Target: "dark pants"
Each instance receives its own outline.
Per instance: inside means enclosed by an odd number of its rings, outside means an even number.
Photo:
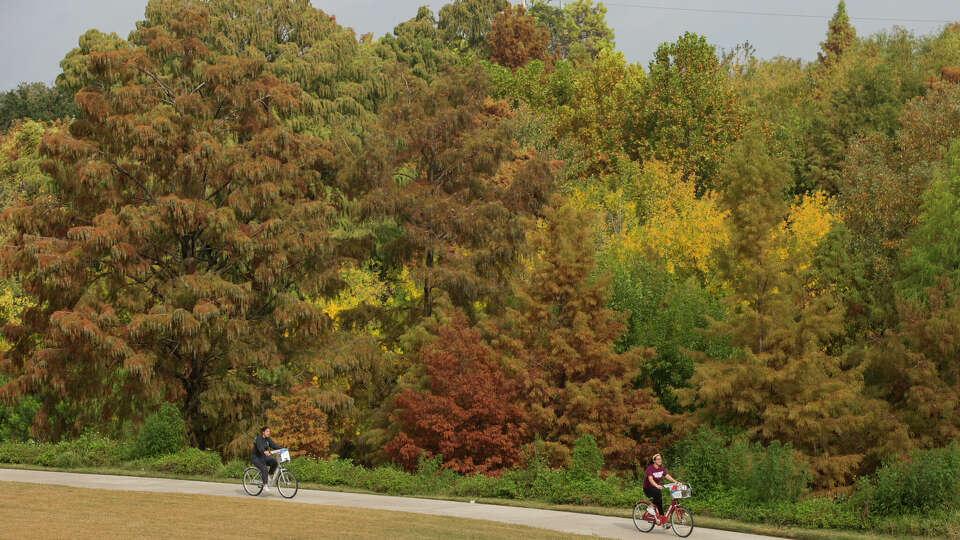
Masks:
[[[644,488],[644,493],[648,496],[650,500],[656,507],[661,517],[663,514],[662,499],[662,495],[661,490],[654,488],[656,487],[648,486]]]
[[[273,474],[277,468],[278,464],[275,458],[264,456],[252,456],[253,463],[260,471],[264,485],[267,485],[268,481],[268,474],[269,474]],[[269,473],[268,472],[268,466],[269,468]]]

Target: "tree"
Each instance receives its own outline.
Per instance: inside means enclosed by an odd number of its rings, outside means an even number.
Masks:
[[[445,293],[454,304],[473,316],[479,302],[495,312],[508,274],[517,259],[525,218],[535,213],[553,188],[553,173],[548,163],[535,154],[520,154],[513,149],[506,104],[487,99],[486,82],[480,66],[468,70],[448,72],[428,86],[414,82],[398,96],[396,103],[383,114],[382,125],[389,138],[397,144],[397,152],[388,158],[389,165],[366,168],[385,171],[378,188],[369,198],[373,213],[391,218],[401,232],[385,241],[382,250],[391,266],[407,265],[423,291],[420,317],[432,314],[437,295]]]
[[[568,3],[560,9],[543,0],[536,0],[530,8],[530,15],[549,30],[549,51],[553,56],[580,64],[588,63],[603,50],[612,51],[614,46],[614,33],[605,22],[606,8],[602,3],[593,4],[593,0],[576,0]]]
[[[638,143],[632,154],[641,159],[652,157],[673,164],[682,172],[685,179],[696,181],[698,193],[715,188],[714,179],[727,146],[739,138],[743,130],[744,120],[739,102],[726,80],[714,47],[708,44],[705,37],[687,32],[674,43],[661,44],[649,66],[649,75],[642,93],[636,96],[636,101],[642,104],[638,113],[629,120],[627,130],[630,139]]]
[[[704,356],[691,381],[696,392],[681,392],[688,398],[695,397],[701,419],[744,429],[762,442],[778,441],[791,444],[810,461],[818,487],[827,488],[847,484],[867,461],[867,453],[902,449],[906,443],[903,428],[884,419],[889,414],[882,402],[865,397],[861,371],[847,367],[843,357],[828,352],[825,344],[842,330],[842,314],[829,292],[811,295],[797,263],[779,255],[776,231],[787,214],[783,194],[789,180],[783,165],[759,152],[760,139],[753,134],[739,143],[720,175],[726,186],[725,202],[731,212],[734,230],[727,269],[730,286],[728,321],[713,323],[717,335],[728,335],[736,351],[728,358],[712,358]]]
[[[72,117],[75,113],[76,109],[73,103],[72,95],[57,86],[49,87],[40,81],[32,83],[21,83],[16,88],[0,94],[0,132],[7,131],[18,120],[28,119],[42,122]]]
[[[455,0],[439,9],[439,22],[438,27],[442,31],[447,44],[455,50],[462,51],[473,51],[484,57],[489,56],[485,49],[487,42],[487,35],[490,30],[495,15],[511,6],[509,0]]]
[[[497,355],[483,340],[480,329],[469,327],[463,313],[455,313],[451,320],[436,327],[434,341],[424,345],[419,354],[424,372],[424,382],[421,389],[406,387],[395,397],[396,405],[392,417],[399,427],[399,433],[383,448],[387,455],[410,470],[415,470],[420,458],[442,457],[443,466],[464,474],[489,473],[512,467],[520,462],[522,444],[528,440],[523,411],[518,405],[520,385],[515,374],[509,374]]]
[[[331,231],[341,199],[329,195],[335,177],[329,150],[321,140],[294,132],[282,122],[300,113],[301,89],[270,74],[262,57],[239,58],[210,51],[201,38],[211,34],[211,18],[201,6],[185,9],[162,25],[141,25],[124,46],[73,57],[85,86],[77,92],[78,116],[67,132],[49,134],[43,139],[44,170],[51,178],[50,194],[21,202],[3,214],[14,235],[4,251],[3,274],[21,280],[24,292],[38,302],[22,314],[22,324],[7,324],[3,335],[13,344],[2,360],[11,378],[0,391],[6,401],[31,392],[42,392],[44,402],[35,427],[54,437],[120,419],[135,419],[162,401],[175,401],[183,412],[192,444],[219,449],[257,422],[273,394],[285,392],[292,380],[287,367],[317,347],[329,320],[303,296],[329,293],[339,284],[334,278],[345,253]]]
[[[412,74],[428,82],[432,81],[441,71],[445,71],[456,59],[454,52],[446,46],[441,32],[437,27],[436,19],[430,9],[422,5],[419,9],[416,17],[396,26],[391,34],[387,34],[377,42],[377,54],[386,60],[396,62],[407,67]]]
[[[301,112],[285,119],[289,125],[299,131],[307,131],[324,138],[338,139],[341,135],[349,139],[361,132],[364,123],[373,121],[375,113],[391,94],[388,73],[370,45],[357,40],[352,30],[339,25],[333,17],[311,6],[310,0],[266,0],[254,2],[235,0],[151,0],[146,7],[145,20],[138,23],[139,29],[168,24],[185,8],[194,5],[202,6],[209,14],[209,23],[197,37],[213,52],[243,58],[261,58],[265,63],[265,70],[284,82],[296,84],[303,89]]]
[[[319,459],[327,457],[331,440],[327,422],[328,418],[318,403],[321,398],[316,380],[295,385],[288,395],[275,398],[276,406],[266,413],[267,422],[275,436],[281,437],[285,445],[293,449],[293,453]]]
[[[592,278],[595,265],[589,230],[581,225],[584,218],[568,205],[549,208],[540,227],[530,233],[528,245],[531,256],[531,267],[515,286],[516,302],[488,330],[492,346],[506,356],[508,364],[521,366],[525,372],[523,388],[519,394],[533,435],[543,441],[557,461],[565,461],[576,439],[588,433],[597,441],[608,467],[632,468],[640,458],[664,442],[663,434],[654,435],[654,430],[667,422],[670,416],[656,401],[649,389],[633,387],[644,361],[653,352],[640,346],[621,353],[615,352],[615,342],[624,330],[622,317],[607,306],[606,280]]]
[[[840,0],[835,13],[828,24],[827,39],[819,45],[821,50],[818,54],[818,61],[824,65],[830,65],[836,62],[855,40],[856,36],[855,30],[851,25],[846,11],[845,2]]]
[[[495,15],[491,29],[487,37],[488,45],[491,52],[490,60],[509,68],[517,68],[525,65],[531,60],[543,58],[548,40],[548,35],[546,29],[527,14],[523,6],[507,7],[504,11]]]

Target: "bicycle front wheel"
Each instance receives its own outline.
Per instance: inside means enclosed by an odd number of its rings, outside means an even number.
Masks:
[[[277,481],[277,488],[280,495],[285,498],[290,499],[294,497],[298,490],[298,481],[294,474],[288,470],[284,469],[280,469]]]
[[[262,476],[260,470],[255,467],[248,467],[244,472],[242,480],[243,487],[247,494],[254,496],[258,496],[262,492],[263,486]]]
[[[644,501],[640,501],[635,504],[633,511],[633,522],[638,531],[646,533],[651,531],[654,527],[654,523],[646,518],[650,518],[650,515],[647,511],[651,503]]]
[[[670,516],[671,527],[673,531],[677,536],[685,538],[691,534],[694,527],[692,515],[689,510],[678,506]]]

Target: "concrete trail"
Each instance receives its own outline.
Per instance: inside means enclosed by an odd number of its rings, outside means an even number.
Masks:
[[[643,538],[651,540],[677,538],[671,531],[657,528],[649,534],[642,534],[635,529],[630,519],[559,511],[451,501],[301,489],[292,502],[394,511],[486,520],[527,526],[561,532],[631,540]],[[0,481],[46,484],[111,490],[205,495],[233,497],[248,497],[241,485],[209,482],[138,477],[56,472],[13,469],[0,469]],[[772,537],[699,528],[695,528],[690,538],[697,540],[768,539]],[[282,500],[275,490],[265,496],[273,500]]]

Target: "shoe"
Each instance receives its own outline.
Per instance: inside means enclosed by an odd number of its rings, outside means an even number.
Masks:
[[[665,523],[664,525],[664,529],[669,529],[671,528],[671,524],[669,523]]]
[[[263,491],[269,493],[270,491],[270,490],[269,486],[264,485],[266,486],[263,487]]]

